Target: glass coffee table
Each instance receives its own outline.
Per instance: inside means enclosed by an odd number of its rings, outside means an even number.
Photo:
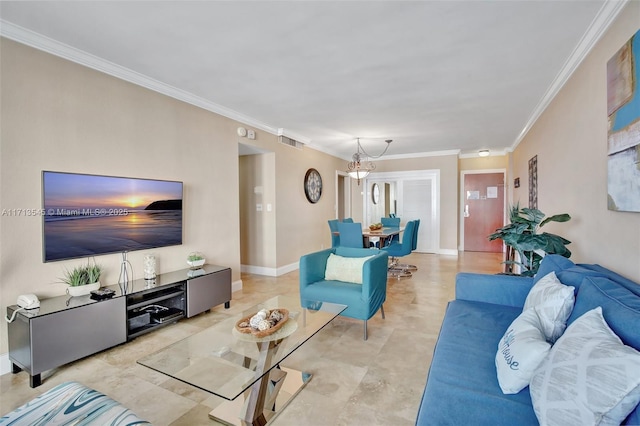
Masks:
[[[208,414],[212,419],[230,425],[264,425],[283,409],[311,378],[310,374],[285,368],[279,365],[282,361],[340,314],[348,306],[323,302],[307,302],[306,308],[301,306],[299,297],[276,296],[152,354],[139,359],[138,363],[227,400]],[[275,333],[262,338],[239,332],[234,325],[241,319],[252,315],[263,309],[271,310],[282,307],[289,311],[289,320]]]

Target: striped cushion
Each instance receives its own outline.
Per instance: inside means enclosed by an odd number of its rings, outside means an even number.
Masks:
[[[76,426],[91,425],[111,426],[116,425],[141,425],[150,423],[139,418],[130,410],[114,400],[101,393],[76,382],[65,382],[53,388],[13,411],[0,418],[0,425],[40,425],[53,424],[57,425],[72,424]]]

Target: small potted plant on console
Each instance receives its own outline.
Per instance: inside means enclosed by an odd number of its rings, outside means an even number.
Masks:
[[[191,269],[198,269],[202,267],[205,263],[205,259],[203,255],[201,253],[197,252],[191,252],[187,258],[187,262]]]
[[[88,295],[92,291],[100,289],[100,278],[102,270],[102,267],[94,262],[92,265],[89,261],[88,265],[79,266],[65,272],[62,282],[68,285],[67,292],[70,296],[75,296]]]

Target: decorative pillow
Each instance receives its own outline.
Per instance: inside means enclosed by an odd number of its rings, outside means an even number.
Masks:
[[[528,386],[535,370],[549,352],[551,345],[547,342],[542,330],[541,320],[535,308],[530,308],[520,314],[511,324],[499,342],[495,360],[498,381],[503,393],[508,394],[515,394]]]
[[[564,270],[576,265],[570,260],[560,255],[552,254],[547,254],[541,261],[539,268],[537,272],[534,277],[534,284],[536,284],[539,280],[547,275],[552,271],[558,273]]]
[[[563,333],[566,327],[566,322],[570,315],[575,302],[574,287],[563,285],[557,278],[555,272],[551,272],[536,282],[529,293],[524,304],[523,311],[533,307],[536,307],[541,320],[542,330],[547,340],[552,343]]]
[[[640,352],[624,344],[608,326],[602,315],[602,309],[598,307],[588,312],[571,324],[552,348],[548,355],[535,372],[530,383],[530,392],[535,413],[541,424],[555,426],[613,425],[619,425],[640,401]]]
[[[360,257],[344,257],[330,253],[325,270],[325,280],[335,280],[359,284],[362,284],[362,278],[363,264],[374,256]]]

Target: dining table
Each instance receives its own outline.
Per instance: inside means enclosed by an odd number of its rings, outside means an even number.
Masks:
[[[379,229],[372,230],[368,227],[363,229],[363,246],[367,248],[370,247],[370,239],[375,237],[380,239],[380,248],[384,247],[389,244],[394,236],[399,234],[404,231],[405,227],[403,225],[398,227],[383,227]]]

